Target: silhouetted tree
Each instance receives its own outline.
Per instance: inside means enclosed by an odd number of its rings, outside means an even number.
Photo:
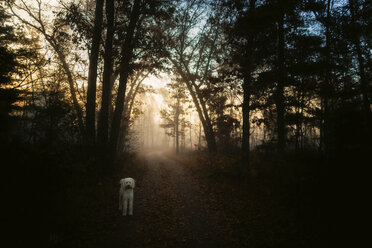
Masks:
[[[358,67],[358,74],[359,78],[360,90],[362,97],[362,109],[364,117],[363,126],[368,140],[371,133],[370,130],[372,124],[371,121],[370,88],[369,81],[367,77],[366,69],[365,56],[368,60],[371,55],[366,55],[365,51],[371,49],[370,44],[364,42],[367,33],[366,29],[370,24],[366,23],[363,19],[363,15],[367,13],[368,8],[371,9],[371,5],[363,6],[363,1],[353,0],[348,0],[348,9],[350,14],[349,21],[347,29],[348,33],[348,37],[351,41],[353,45],[355,50]]]
[[[13,104],[17,101],[19,96],[19,92],[15,89],[7,87],[12,84],[12,75],[16,73],[17,62],[16,58],[17,54],[17,51],[9,48],[11,43],[16,42],[18,38],[15,32],[14,27],[6,23],[9,19],[10,16],[6,14],[5,10],[2,4],[0,2],[0,131],[0,137],[1,143],[5,142],[9,137],[10,130],[13,124],[13,119],[9,114],[14,110],[15,106]]]
[[[66,51],[67,47],[65,43],[69,41],[67,33],[65,32],[65,28],[66,24],[61,22],[58,18],[54,20],[52,27],[46,25],[46,21],[42,12],[45,7],[41,0],[36,0],[37,8],[30,8],[24,1],[13,3],[9,0],[8,5],[12,14],[20,21],[24,24],[32,28],[36,31],[43,35],[45,39],[49,44],[57,56],[66,74],[67,79],[69,86],[70,93],[74,108],[77,116],[79,129],[82,137],[84,137],[85,131],[85,127],[83,119],[83,114],[78,98],[79,91],[78,93],[76,86],[76,79],[73,71],[68,61],[68,57]],[[22,11],[27,14],[29,18],[27,18],[20,14]]]
[[[104,0],[97,0],[96,3],[94,24],[92,36],[92,44],[90,48],[89,68],[88,79],[87,99],[86,106],[86,124],[87,140],[89,144],[95,144],[95,134],[96,136],[95,127],[96,118],[95,120],[96,104],[96,94],[97,70],[98,58],[100,50],[101,36],[102,30],[103,14],[103,10]],[[106,59],[111,59],[110,57]]]
[[[102,86],[101,102],[101,106],[98,119],[97,138],[98,143],[103,154],[108,154],[109,126],[109,109],[110,103],[112,96],[112,88],[111,81],[113,77],[113,42],[115,30],[115,22],[114,24],[115,16],[115,0],[106,0],[106,13],[107,27],[105,47],[104,58],[104,66]]]
[[[172,20],[165,28],[165,32],[168,37],[168,50],[169,60],[174,68],[174,72],[182,79],[188,90],[198,114],[199,119],[202,124],[206,141],[210,152],[217,152],[217,146],[215,132],[208,108],[208,101],[213,101],[210,94],[213,90],[215,78],[220,57],[224,50],[222,46],[222,21],[223,15],[218,12],[222,8],[216,8],[216,12],[212,11],[213,3],[208,4],[202,1],[180,1],[176,9]]]

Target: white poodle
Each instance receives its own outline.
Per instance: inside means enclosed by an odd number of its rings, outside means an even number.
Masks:
[[[135,186],[135,180],[132,178],[125,178],[120,180],[120,184],[119,201],[119,210],[122,210],[123,217],[127,215],[127,211],[128,205],[129,203],[129,215],[133,215],[133,190]]]

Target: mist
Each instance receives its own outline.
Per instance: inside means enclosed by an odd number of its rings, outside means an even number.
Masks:
[[[139,151],[162,150],[176,152],[176,145],[175,128],[173,123],[167,125],[167,121],[161,114],[162,111],[169,110],[172,100],[168,89],[164,87],[156,88],[158,84],[152,85],[149,86],[155,88],[153,92],[140,95],[141,102],[136,110],[141,114],[132,121],[128,131],[128,139],[125,148]],[[188,152],[199,149],[205,149],[205,142],[201,132],[201,124],[198,120],[196,111],[189,105],[187,104],[189,112],[183,116],[187,122],[187,128],[185,123],[181,123],[179,128],[183,130],[179,135],[179,149],[183,152]]]

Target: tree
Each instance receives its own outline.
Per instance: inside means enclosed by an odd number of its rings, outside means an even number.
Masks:
[[[65,38],[63,31],[65,24],[61,23],[56,20],[54,27],[50,27],[44,19],[44,15],[42,15],[42,11],[45,7],[43,5],[41,0],[36,0],[37,7],[35,9],[26,4],[25,1],[21,0],[18,5],[9,1],[7,3],[10,10],[15,17],[24,24],[32,28],[42,34],[46,40],[52,48],[56,54],[66,74],[72,101],[77,116],[79,129],[80,131],[81,137],[85,137],[85,128],[83,120],[83,115],[81,107],[77,97],[76,82],[73,72],[68,62],[66,54],[66,47],[63,46],[61,39]],[[20,14],[22,12],[28,15],[27,19]]]
[[[112,94],[112,90],[111,81],[113,77],[112,73],[113,71],[113,41],[115,29],[114,22],[115,16],[115,12],[114,5],[115,1],[106,0],[106,9],[107,29],[105,46],[104,63],[104,67],[102,87],[101,107],[99,115],[98,124],[97,136],[98,142],[103,147],[105,154],[107,147],[108,143],[109,125],[109,107],[111,99]]]
[[[132,76],[128,82],[129,86],[127,90],[124,106],[122,118],[120,131],[118,143],[118,150],[121,151],[125,149],[125,142],[131,123],[139,116],[132,112],[137,110],[135,110],[135,104],[137,96],[143,93],[152,91],[150,87],[150,89],[141,85],[145,78],[146,79],[149,74],[148,71],[145,75],[143,71],[137,71],[136,75],[132,75]]]
[[[16,68],[18,64],[16,59],[18,51],[13,49],[9,49],[9,43],[16,42],[18,38],[13,27],[6,22],[9,20],[9,15],[7,15],[3,6],[0,2],[0,131],[0,139],[5,142],[8,138],[11,127],[13,123],[13,119],[9,114],[14,110],[15,106],[13,104],[18,100],[20,92],[16,90],[9,87],[12,83],[12,75],[16,73]]]
[[[221,21],[222,16],[217,13],[212,13],[202,1],[180,2],[177,7],[173,17],[172,24],[168,24],[166,31],[168,38],[168,50],[169,60],[173,67],[176,74],[180,77],[187,88],[191,96],[200,120],[202,124],[209,152],[217,152],[217,147],[215,133],[208,109],[208,101],[213,101],[208,94],[214,86],[213,82],[218,64],[217,61],[219,55],[223,49],[220,47]]]
[[[96,3],[94,25],[93,32],[92,43],[90,51],[89,65],[88,82],[87,96],[86,111],[86,127],[88,143],[93,144],[95,143],[95,128],[96,96],[97,69],[98,58],[100,50],[101,35],[102,31],[103,13],[103,8],[104,0],[97,0]],[[106,59],[111,59],[110,57]]]
[[[160,113],[164,123],[160,125],[162,128],[171,130],[170,132],[166,132],[167,135],[174,137],[175,141],[175,146],[176,154],[179,154],[180,148],[180,137],[183,137],[183,141],[184,139],[186,122],[185,115],[185,105],[188,100],[186,94],[186,89],[184,85],[181,80],[176,80],[176,83],[172,83],[168,85],[170,91],[170,95],[171,101],[168,105],[168,109],[162,109]]]
[[[122,50],[120,66],[120,76],[118,92],[116,101],[115,106],[115,112],[113,118],[111,130],[110,141],[110,149],[113,157],[115,157],[118,142],[119,132],[123,112],[125,96],[126,89],[129,72],[129,64],[132,58],[133,50],[133,40],[134,34],[140,14],[141,4],[141,0],[135,0],[133,6],[132,12],[131,12],[129,25],[126,33],[125,40],[122,46]]]
[[[370,88],[367,77],[366,73],[365,64],[365,55],[362,38],[363,30],[366,28],[364,24],[359,24],[364,22],[361,17],[363,11],[360,11],[362,3],[356,0],[348,0],[348,8],[350,13],[349,24],[350,38],[355,50],[357,58],[358,64],[358,72],[360,80],[360,91],[362,95],[362,109],[364,116],[364,129],[369,141],[371,123],[370,91],[369,88]]]
[[[165,51],[164,49],[166,40],[162,31],[159,27],[164,25],[163,23],[168,21],[172,13],[173,5],[172,1],[134,1],[129,20],[124,43],[122,43],[120,69],[120,77],[115,104],[115,110],[112,122],[110,136],[110,150],[115,153],[120,135],[119,135],[125,107],[127,87],[127,82],[131,79],[133,74],[141,75],[147,75],[151,73],[155,74],[159,71],[164,70],[165,58]],[[138,82],[140,82],[145,78],[141,78]]]
[[[254,53],[255,47],[255,33],[256,29],[252,24],[251,20],[255,18],[255,8],[256,2],[255,0],[251,0],[246,12],[243,10],[244,2],[237,2],[235,6],[231,6],[229,7],[237,10],[237,18],[233,27],[226,30],[228,36],[231,43],[232,49],[231,56],[234,57],[227,61],[230,63],[239,64],[237,70],[233,67],[225,73],[229,75],[228,77],[237,73],[237,77],[243,79],[243,94],[242,113],[243,117],[242,150],[242,166],[245,173],[249,172],[250,133],[250,104],[252,91],[253,73],[257,66],[254,59],[255,55]],[[231,59],[236,60],[236,62],[231,61]],[[234,69],[236,73],[231,73]]]
[[[133,96],[137,96],[135,91],[125,85],[135,85],[136,77],[131,75],[142,75],[138,82],[144,81],[142,76],[147,76],[150,72],[156,74],[157,70],[161,70],[164,63],[163,58],[163,40],[160,29],[156,28],[158,22],[162,22],[162,20],[168,18],[169,14],[167,1],[158,2],[150,1],[141,1],[134,4],[128,1],[123,2],[119,2],[115,5],[110,1],[106,1],[106,17],[102,26],[108,28],[101,31],[107,30],[103,54],[104,59],[103,64],[99,60],[98,67],[99,71],[103,70],[102,93],[102,97],[101,102],[97,99],[101,106],[98,122],[97,138],[104,154],[105,147],[110,146],[118,146],[113,144],[118,142],[118,138],[115,130],[121,130],[122,126],[126,126],[126,111],[132,95],[131,95],[127,98],[126,94],[135,93]],[[64,14],[65,20],[72,30],[73,34],[78,43],[87,43],[86,49],[90,49],[90,21],[86,16],[92,15],[78,5],[72,3],[64,8]],[[116,78],[119,78],[119,85],[116,84]],[[125,133],[119,131],[121,137]],[[120,120],[117,118],[122,111]],[[136,10],[140,5],[140,9]]]

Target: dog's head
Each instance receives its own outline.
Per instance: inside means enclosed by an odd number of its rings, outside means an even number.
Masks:
[[[135,180],[132,178],[123,178],[125,179],[121,179],[120,182],[121,187],[124,187],[126,189],[133,189],[135,186]]]

